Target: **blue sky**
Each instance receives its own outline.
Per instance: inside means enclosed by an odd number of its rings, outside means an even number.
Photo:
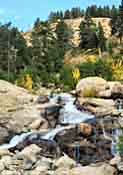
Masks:
[[[0,22],[4,23],[10,21],[15,25],[19,27],[19,29],[26,30],[30,28],[33,24],[36,18],[39,17],[43,20],[47,19],[48,15],[49,15],[50,11],[54,11],[61,10],[70,9],[73,7],[79,7],[84,8],[88,6],[93,4],[102,5],[111,5],[115,4],[117,6],[120,4],[121,0],[61,0],[63,1],[57,0],[0,0]]]

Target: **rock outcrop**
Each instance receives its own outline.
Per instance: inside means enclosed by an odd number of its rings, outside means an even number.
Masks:
[[[117,115],[119,114],[117,110],[116,111],[115,103],[112,99],[108,99],[94,98],[78,98],[80,108],[81,106],[82,108],[83,109],[92,113],[96,116],[103,117],[109,115]]]
[[[79,97],[89,97],[106,98],[123,98],[123,84],[122,84],[119,82],[115,81],[113,82],[104,80],[103,78],[97,77],[86,77],[88,78],[84,78],[80,80],[76,87],[76,92]]]
[[[41,119],[40,110],[38,110],[38,104],[36,104],[36,102],[37,96],[31,94],[26,90],[10,83],[2,80],[0,80],[0,143],[5,143],[5,141],[7,142],[12,136],[23,131],[26,131],[30,129],[36,129],[40,126],[39,125],[43,124],[44,118],[43,120]]]
[[[104,80],[103,78],[97,77],[88,77],[86,78],[82,78],[84,79],[80,80],[76,87],[76,93],[78,97],[78,107],[85,110],[90,112],[96,115],[101,117],[109,115],[117,116],[123,111],[118,110],[119,106],[121,106],[122,100],[116,100],[119,99],[123,99],[123,84],[119,82],[115,81],[113,82]]]
[[[80,23],[85,19],[83,18],[75,18],[77,19],[72,19],[64,20],[65,22],[68,26],[69,27],[72,29],[73,33],[72,41],[74,45],[78,47],[80,42],[80,33],[79,29]],[[111,36],[111,24],[110,26],[111,19],[109,18],[92,18],[93,22],[97,25],[95,26],[98,26],[100,22],[102,26],[104,31],[105,37],[108,38]],[[32,31],[31,30],[24,33],[22,33],[22,35],[25,39],[27,43],[28,46],[32,46],[31,40],[32,38]],[[55,23],[51,23],[51,27],[53,31],[55,30],[56,26],[59,23],[57,22]]]
[[[100,91],[103,91],[107,89],[107,82],[103,79],[99,77],[89,77],[85,78],[79,81],[79,82],[76,87],[76,92],[79,97],[98,97]]]

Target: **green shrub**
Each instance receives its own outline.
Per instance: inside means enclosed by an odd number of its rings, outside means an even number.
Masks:
[[[93,62],[89,61],[84,63],[80,65],[79,64],[79,69],[81,73],[81,78],[84,78],[90,76],[99,76],[107,80],[112,80],[113,78],[113,73],[112,68],[110,64],[110,63],[107,62],[103,60],[99,59],[97,61]]]
[[[119,137],[119,142],[117,146],[117,150],[119,153],[119,154],[123,156],[123,135],[122,135],[120,136]]]
[[[16,77],[15,73],[10,72],[9,74],[9,78],[8,76],[8,72],[0,70],[0,79],[7,81],[9,81],[13,83],[14,83],[14,82],[16,78]]]
[[[74,89],[76,84],[75,84],[72,74],[72,70],[73,70],[71,66],[64,66],[60,73],[60,82],[63,86],[65,91],[66,89],[66,91]]]

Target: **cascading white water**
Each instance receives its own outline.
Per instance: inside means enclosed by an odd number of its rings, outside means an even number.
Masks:
[[[121,129],[115,129],[112,134],[113,134],[112,145],[112,149],[111,147],[112,153],[112,155],[115,156],[119,155],[119,152],[117,148],[118,148],[119,141],[119,137],[123,134]]]
[[[22,133],[24,134],[14,136],[8,144],[4,144],[0,146],[0,149],[9,149],[14,147],[20,143],[24,141],[24,139],[27,139],[25,138],[32,134],[34,134],[34,132],[29,132],[27,133]],[[57,134],[62,131],[64,130],[73,128],[73,126],[66,126],[64,127],[59,127],[51,130],[47,133],[42,136],[41,138],[44,139],[49,140],[53,140],[56,135]]]
[[[60,123],[63,124],[78,124],[82,122],[84,122],[88,120],[93,119],[95,116],[86,112],[78,110],[74,104],[75,98],[71,95],[66,93],[62,93],[62,94],[54,96],[51,100],[51,102],[55,102],[55,103],[59,100],[57,99],[61,99],[62,103],[64,103],[64,107],[61,109],[59,119],[60,119]]]
[[[50,100],[50,103],[56,104],[60,98],[61,101],[64,105],[60,112],[60,116],[59,116],[61,124],[76,124],[87,121],[87,120],[95,118],[94,117],[94,116],[85,112],[82,112],[76,109],[76,106],[74,104],[75,99],[72,95],[65,93],[64,93],[57,95],[53,96]],[[0,146],[0,149],[9,149],[14,147],[20,143],[28,136],[34,133],[32,132],[28,132],[30,133],[24,133],[20,135],[17,135],[11,139],[10,143],[6,144]],[[69,129],[73,127],[74,126],[68,125],[70,126],[64,126],[66,127],[61,126],[51,130],[49,132],[42,136],[42,139],[51,140],[53,140],[56,135],[57,134],[62,131],[66,129]]]
[[[111,140],[113,140],[111,136],[108,136],[105,130],[103,118],[100,123],[101,123],[102,130],[104,138],[107,140],[113,141]]]
[[[119,112],[123,112],[123,100],[119,99],[117,102],[117,108]]]
[[[74,127],[75,126],[67,126],[65,127],[60,127],[50,130],[48,133],[43,136],[42,135],[42,139],[51,140],[53,140],[56,135],[60,132],[64,130],[70,129]]]
[[[29,133],[24,133],[20,135],[17,135],[12,138],[8,144],[4,144],[0,146],[0,149],[9,149],[14,147],[19,143],[20,143],[28,136],[32,134],[32,132],[27,132]]]
[[[117,128],[112,130],[112,135],[110,136],[109,137],[105,130],[104,123],[103,119],[102,121],[101,119],[101,125],[103,133],[104,138],[111,141],[111,152],[113,156],[115,156],[119,155],[119,152],[117,148],[119,141],[119,137],[123,134],[121,129]]]

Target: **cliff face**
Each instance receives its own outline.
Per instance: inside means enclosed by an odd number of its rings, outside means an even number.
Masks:
[[[69,27],[73,30],[73,36],[72,40],[73,44],[77,47],[79,44],[80,40],[79,33],[80,35],[79,27],[82,20],[83,22],[83,18],[76,18],[78,19],[73,19],[65,20],[65,22],[68,26]],[[99,22],[100,22],[103,28],[105,35],[106,38],[109,38],[111,35],[111,24],[110,26],[111,19],[109,18],[92,18],[92,19],[97,26],[98,26]],[[25,39],[26,39],[28,47],[29,46],[31,46],[31,31],[27,31],[29,32],[26,32],[22,34]],[[54,30],[55,30],[57,23],[52,23],[51,25],[51,29]]]
[[[66,24],[73,30],[73,37],[72,41],[76,47],[77,45],[78,47],[80,40],[80,36],[79,38],[80,34],[79,36],[80,33],[79,28],[80,24],[84,19],[82,18],[79,18],[75,19],[65,20]],[[108,38],[111,36],[111,24],[110,26],[111,19],[109,18],[92,18],[93,22],[97,25],[95,26],[98,26],[100,22],[102,26],[105,34],[105,37]]]
[[[31,47],[32,45],[31,41],[32,35],[32,31],[26,31],[28,32],[23,32],[22,34],[27,43],[27,46]]]

